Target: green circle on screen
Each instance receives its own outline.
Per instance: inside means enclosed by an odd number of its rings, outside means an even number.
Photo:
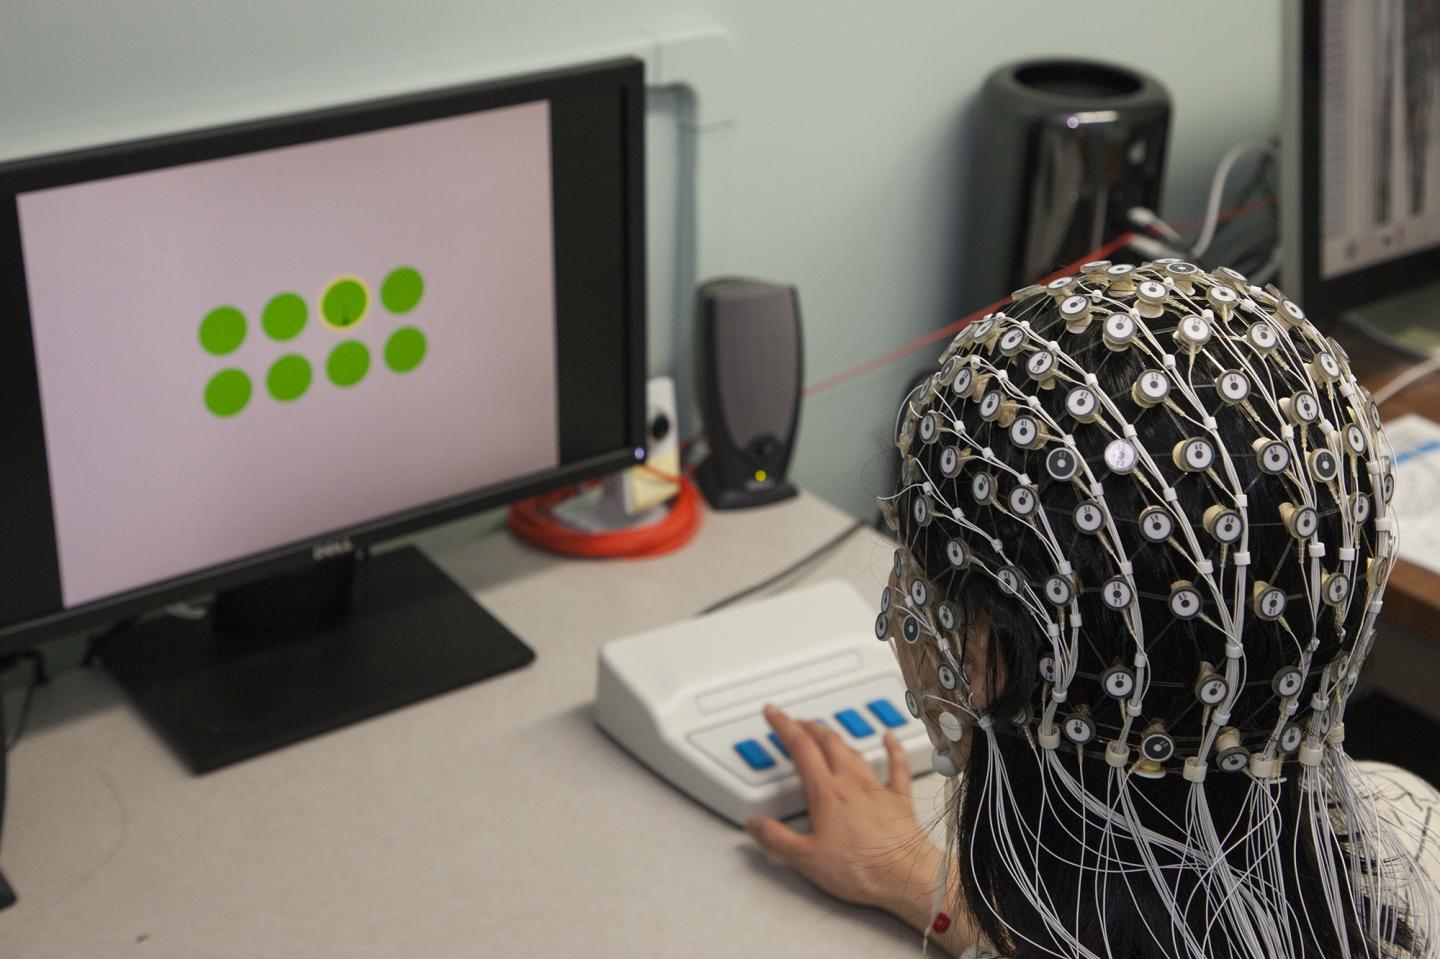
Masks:
[[[353,276],[344,276],[332,281],[324,290],[321,300],[321,311],[324,321],[333,328],[344,329],[355,326],[364,318],[369,306],[369,293],[361,280]]]
[[[371,361],[370,352],[364,344],[355,340],[349,340],[339,344],[331,351],[326,364],[327,375],[334,384],[341,387],[349,387],[359,382],[367,374]]]
[[[268,336],[276,341],[286,341],[292,339],[303,330],[308,316],[308,308],[304,299],[296,293],[287,292],[276,295],[265,306],[262,316],[262,326]]]
[[[252,391],[252,385],[249,378],[243,371],[231,368],[222,370],[210,379],[205,388],[204,403],[211,413],[218,417],[225,418],[232,416],[239,412],[248,404]]]
[[[406,373],[420,365],[426,353],[427,343],[424,334],[416,327],[403,327],[392,334],[385,344],[384,353],[385,362],[396,373]]]
[[[240,346],[246,335],[247,325],[244,315],[238,308],[231,306],[221,306],[211,311],[204,317],[200,326],[199,337],[202,346],[207,352],[217,356],[229,354]]]
[[[277,359],[271,366],[266,379],[267,388],[273,398],[282,402],[289,402],[297,399],[305,393],[312,381],[312,370],[308,360],[296,354],[288,354]]]
[[[424,280],[416,269],[407,266],[397,268],[389,273],[381,285],[381,298],[386,309],[395,314],[403,314],[409,312],[419,303],[424,291]]]

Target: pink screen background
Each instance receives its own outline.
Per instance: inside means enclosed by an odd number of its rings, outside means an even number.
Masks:
[[[539,103],[26,194],[19,198],[21,237],[35,340],[64,602],[71,606],[559,465],[548,104]],[[343,335],[317,319],[321,289],[346,273],[361,276],[373,292],[370,313]],[[209,413],[202,399],[208,379],[225,366],[244,369],[256,387],[246,409],[226,420]],[[245,312],[249,334],[236,352],[217,358],[202,350],[197,333],[203,316],[223,304]],[[259,325],[264,303],[284,290],[303,295],[311,315],[301,335],[285,343],[270,342]],[[306,394],[287,405],[271,398],[263,384],[270,362],[288,352],[306,356],[316,374]],[[402,318],[389,315],[378,302],[381,280],[401,264],[418,268],[427,284],[420,304]],[[329,348],[349,337],[370,347],[371,369],[359,384],[342,390],[324,376]],[[381,360],[386,336],[404,324],[421,328],[429,342],[426,358],[412,373],[395,374]]]

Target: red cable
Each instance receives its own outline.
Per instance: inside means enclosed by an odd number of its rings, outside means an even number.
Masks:
[[[886,353],[805,387],[804,395],[807,399],[825,392],[890,363],[927,346],[953,336],[968,323],[1005,305],[1011,300],[1008,295],[947,325],[922,336]],[[1035,282],[1042,283],[1072,272],[1087,262],[1103,259],[1116,250],[1128,245],[1136,235],[1127,231]],[[1277,198],[1270,196],[1256,199],[1221,213],[1217,222],[1227,222],[1274,204]],[[1196,220],[1174,226],[1179,230],[1186,229],[1203,221],[1203,216]]]
[[[702,526],[703,512],[699,491],[688,476],[673,477],[645,467],[679,485],[679,489],[664,520],[638,528],[602,533],[589,533],[570,527],[554,515],[553,508],[579,491],[579,487],[571,486],[512,504],[507,511],[508,528],[519,538],[548,551],[568,556],[587,558],[643,558],[659,556],[675,551],[690,541]]]
[[[649,467],[644,468],[680,485],[666,518],[641,528],[604,533],[589,533],[574,529],[555,517],[553,508],[580,490],[574,485],[510,505],[506,515],[509,527],[518,538],[560,555],[591,558],[641,558],[659,556],[677,550],[694,537],[702,524],[703,512],[700,494],[689,478],[690,469],[681,477],[666,476]],[[934,343],[950,338],[970,322],[1007,304],[1011,297],[1006,296],[949,324],[875,358],[807,386],[803,392],[806,399],[828,391]],[[1135,234],[1127,231],[1036,282],[1043,283],[1073,271],[1086,262],[1101,259],[1130,243]],[[1267,196],[1221,213],[1221,223],[1274,204],[1276,198]],[[695,442],[698,436],[682,442],[682,451]]]

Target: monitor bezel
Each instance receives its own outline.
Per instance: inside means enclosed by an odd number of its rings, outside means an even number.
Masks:
[[[1320,14],[1322,0],[1289,0],[1285,21],[1286,69],[1284,105],[1286,154],[1282,178],[1282,258],[1286,293],[1302,306],[1311,320],[1324,327],[1332,326],[1344,313],[1431,282],[1440,274],[1440,244],[1387,261],[1360,268],[1326,280],[1321,273],[1321,212],[1320,208],[1321,112]]]
[[[0,285],[10,284],[25,341],[32,339],[15,211],[17,193],[329,139],[556,97],[614,90],[621,94],[621,193],[623,229],[626,439],[622,447],[503,483],[494,484],[71,607],[0,626],[0,654],[29,647],[46,639],[104,624],[315,563],[320,559],[416,532],[568,484],[577,483],[635,465],[645,448],[646,309],[644,195],[644,68],[641,59],[625,57],[552,70],[462,84],[0,163],[0,207],[13,229],[0,222]],[[33,345],[20,367],[35,371]],[[557,238],[564,225],[555,210]]]

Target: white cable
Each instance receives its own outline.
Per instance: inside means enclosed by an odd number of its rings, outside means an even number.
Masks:
[[[1135,206],[1127,209],[1127,217],[1133,225],[1143,228],[1153,228],[1168,240],[1184,248],[1184,241],[1179,232],[1158,216],[1156,212],[1144,206]]]
[[[1387,383],[1373,393],[1373,399],[1378,404],[1383,404],[1402,391],[1413,385],[1420,380],[1440,370],[1440,354],[1429,358],[1410,367],[1386,382]]]
[[[1341,314],[1340,320],[1382,345],[1420,360],[1429,359],[1436,354],[1406,343],[1372,324],[1357,313],[1347,311]]]
[[[1226,181],[1235,164],[1246,155],[1257,152],[1271,154],[1275,149],[1274,141],[1249,141],[1234,145],[1225,153],[1216,169],[1212,181],[1208,200],[1205,220],[1199,236],[1192,249],[1193,255],[1198,258],[1207,250],[1214,238],[1219,221],[1220,209]]]

